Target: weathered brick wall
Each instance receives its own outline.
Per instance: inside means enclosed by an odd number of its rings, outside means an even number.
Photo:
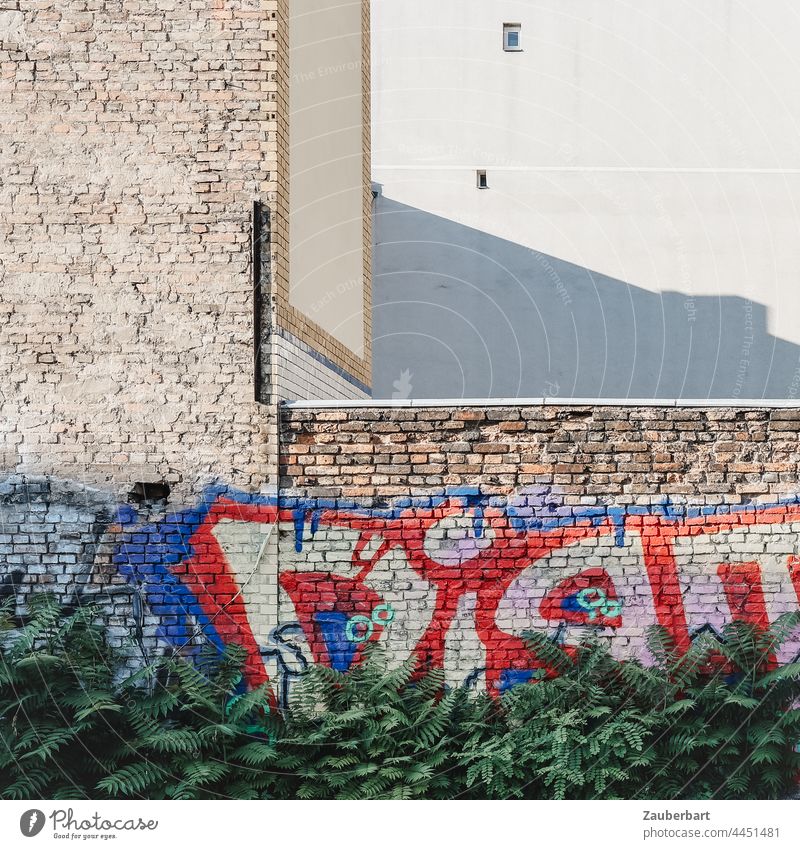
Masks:
[[[276,411],[254,403],[253,302],[249,244],[252,200],[262,198],[281,219],[277,174],[285,165],[285,92],[280,89],[278,0],[34,0],[25,4],[0,0],[0,595],[15,599],[15,614],[23,623],[29,592],[46,586],[72,606],[90,598],[101,605],[113,636],[136,664],[161,651],[192,653],[202,643],[240,642],[247,648],[250,683],[274,676],[283,694],[312,659],[346,670],[368,641],[382,640],[393,663],[411,657],[445,668],[448,681],[501,690],[531,675],[540,664],[521,639],[532,628],[570,645],[586,627],[601,631],[620,655],[644,655],[643,632],[653,622],[667,627],[680,647],[735,618],[764,623],[797,606],[800,584],[799,411],[652,407],[423,407],[284,410],[280,433]],[[284,369],[284,385],[321,393],[325,385]],[[286,235],[278,233],[264,252],[279,263]]]
[[[543,664],[522,642],[525,630],[536,630],[569,647],[588,629],[607,637],[616,655],[647,657],[644,638],[650,624],[663,624],[683,650],[703,631],[719,635],[733,618],[764,624],[797,607],[800,590],[800,506],[797,463],[800,411],[784,409],[517,406],[503,407],[284,409],[282,418],[280,490],[272,494],[217,485],[182,503],[143,498],[135,505],[117,502],[111,492],[48,478],[9,477],[0,488],[1,594],[15,598],[17,615],[24,621],[27,593],[40,586],[54,588],[69,605],[92,598],[102,605],[116,641],[127,646],[132,666],[161,651],[192,653],[203,643],[239,642],[248,649],[248,679],[253,685],[271,676],[284,698],[296,677],[312,660],[347,670],[369,641],[381,641],[392,664],[413,657],[444,669],[450,685],[486,686],[495,693],[529,677]],[[800,649],[796,640],[780,656],[787,660]]]
[[[253,315],[250,267],[251,208],[254,198],[274,203],[277,187],[276,52],[277,0],[102,0],[0,0],[0,421],[0,470],[29,474],[54,474],[126,494],[136,481],[166,480],[179,499],[187,499],[208,481],[221,479],[256,489],[270,478],[268,412],[253,402]]]
[[[277,537],[263,520],[276,505],[277,408],[256,403],[256,290],[262,299],[261,375],[268,389],[330,397],[354,395],[353,385],[310,354],[284,367],[289,350],[270,338],[274,280],[287,272],[288,6],[285,0],[0,0],[0,597],[15,599],[15,615],[24,622],[30,592],[47,587],[71,607],[89,599],[101,605],[115,641],[129,650],[132,665],[162,650],[193,652],[199,643],[242,639],[251,649],[251,668],[264,667],[257,655],[277,623]],[[261,247],[261,289],[253,290],[253,201],[260,201],[267,224]]]
[[[555,404],[507,407],[426,407],[422,401],[411,406],[339,409],[285,409],[282,428],[282,487],[341,497],[440,495],[449,487],[480,486],[483,492],[503,495],[524,486],[557,486],[568,504],[586,505],[612,498],[619,503],[668,498],[700,499],[706,503],[746,503],[757,496],[794,495],[798,488],[800,409],[657,406],[559,406]]]
[[[136,669],[148,658],[162,652],[164,618],[155,607],[148,606],[141,583],[131,579],[113,562],[118,546],[119,519],[132,513],[125,508],[121,511],[111,492],[46,476],[0,475],[0,603],[9,603],[18,625],[25,625],[28,612],[27,603],[30,592],[44,590],[55,594],[69,611],[86,602],[94,603],[102,615],[110,642],[125,654],[129,666]],[[149,512],[146,506],[137,521],[145,522]]]
[[[800,502],[798,498],[799,411],[707,408],[523,406],[519,407],[289,410],[282,426],[281,507],[302,517],[292,560],[287,562],[288,539],[281,544],[282,618],[294,617],[301,623],[314,655],[346,665],[348,640],[334,641],[334,623],[344,624],[344,637],[382,639],[396,660],[416,651],[421,659],[444,666],[449,682],[480,681],[500,690],[529,677],[538,663],[521,641],[524,630],[538,630],[569,646],[589,627],[608,637],[617,655],[648,657],[643,639],[648,626],[660,622],[684,650],[704,630],[719,635],[724,624],[734,618],[766,624],[783,612],[797,609],[800,590]],[[787,647],[782,657],[792,657],[800,643]]]

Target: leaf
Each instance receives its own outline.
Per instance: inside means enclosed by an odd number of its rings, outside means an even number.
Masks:
[[[54,655],[42,652],[37,652],[21,659],[16,662],[17,668],[27,669],[31,667],[46,667],[50,665],[56,665],[62,662],[60,658]]]

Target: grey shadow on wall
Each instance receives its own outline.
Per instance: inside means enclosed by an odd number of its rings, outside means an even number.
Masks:
[[[376,197],[374,221],[375,244],[373,292],[373,394],[375,398],[476,398],[549,397],[580,398],[787,399],[800,395],[800,346],[768,334],[766,306],[737,296],[693,296],[675,291],[656,293],[381,196]]]

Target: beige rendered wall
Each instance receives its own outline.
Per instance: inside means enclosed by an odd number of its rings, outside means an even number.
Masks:
[[[368,3],[357,0],[332,5],[324,0],[296,0],[290,4],[289,129],[290,133],[288,319],[281,325],[365,384],[369,383],[370,330],[369,303],[369,150]]]

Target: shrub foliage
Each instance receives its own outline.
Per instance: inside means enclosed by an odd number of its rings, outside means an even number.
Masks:
[[[416,676],[411,663],[387,670],[380,647],[371,646],[362,663],[346,673],[314,666],[294,688],[287,711],[278,712],[268,685],[247,693],[242,685],[243,650],[233,645],[221,655],[204,655],[195,663],[166,656],[127,678],[120,675],[121,661],[90,606],[65,613],[50,595],[33,596],[26,626],[15,628],[7,611],[0,616],[0,798],[172,798],[445,799],[458,798],[609,799],[783,798],[793,793],[800,763],[795,743],[800,739],[800,663],[775,664],[776,651],[800,625],[800,614],[786,614],[765,631],[739,621],[727,625],[721,641],[701,636],[682,657],[664,630],[653,628],[648,639],[655,665],[615,660],[600,641],[588,639],[571,655],[541,634],[528,634],[531,649],[555,674],[516,687],[499,700],[461,688],[446,689],[440,670]]]

